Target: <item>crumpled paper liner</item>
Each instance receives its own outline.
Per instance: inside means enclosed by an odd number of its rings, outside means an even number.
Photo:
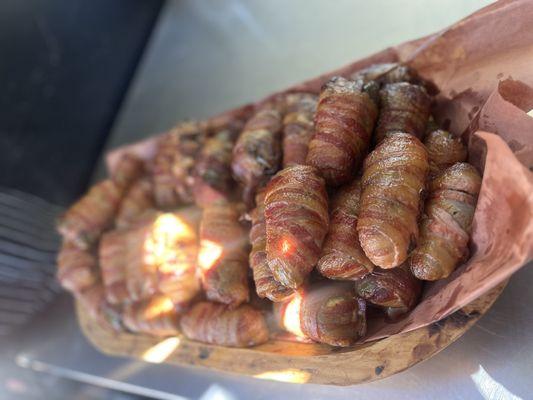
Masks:
[[[445,280],[427,284],[420,304],[404,319],[392,324],[377,324],[371,327],[364,342],[411,330],[436,322],[464,306],[505,280],[533,257],[533,176],[530,170],[533,166],[533,118],[526,114],[533,108],[533,1],[498,1],[475,13],[441,32],[387,49],[361,60],[288,89],[284,92],[303,91],[318,92],[322,84],[333,75],[347,76],[360,69],[378,62],[400,62],[412,66],[426,80],[432,83],[438,91],[433,112],[439,122],[457,135],[463,135],[469,146],[470,161],[483,172],[483,181],[474,218],[470,260]],[[112,151],[106,159],[111,171],[123,152],[131,151],[148,160],[155,155],[155,138]],[[227,113],[241,113],[248,105]],[[275,94],[259,102],[256,106],[279,94]]]

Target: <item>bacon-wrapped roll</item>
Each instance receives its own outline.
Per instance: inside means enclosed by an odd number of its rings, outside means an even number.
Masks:
[[[385,84],[401,82],[409,82],[414,83],[418,79],[416,74],[410,67],[398,64],[399,63],[383,63],[381,64],[375,64],[370,66],[351,75],[351,79],[356,81],[361,80],[364,82],[376,81],[380,84]]]
[[[425,131],[430,112],[431,100],[424,87],[405,82],[386,84],[380,91],[380,114],[376,129],[376,140],[378,143],[384,139],[387,134],[394,132],[405,132],[413,135],[422,140]]]
[[[193,201],[192,188],[194,180],[192,175],[192,171],[195,163],[195,159],[205,140],[207,127],[205,123],[194,121],[188,121],[179,124],[169,132],[160,138],[158,149],[153,165],[154,193],[156,203],[158,207],[165,208],[173,208],[182,203],[189,203]]]
[[[199,218],[199,210],[193,207],[174,213],[162,213],[151,215],[143,223],[131,228],[127,232],[126,277],[127,287],[131,302],[145,299],[156,293],[160,293],[170,297],[175,304],[183,303],[195,297],[199,289],[199,285],[196,275],[197,237],[197,225]]]
[[[149,299],[136,303],[130,304],[125,307],[122,316],[122,320],[125,327],[133,332],[150,334],[156,336],[171,336],[179,333],[179,321],[180,309],[174,305],[171,299],[163,295],[157,295]]]
[[[121,304],[130,300],[130,296],[127,288],[126,279],[126,270],[128,267],[128,233],[123,231],[115,230],[103,234],[99,244],[99,253],[100,269],[106,297],[107,301],[111,304]]]
[[[241,305],[237,308],[231,309],[224,305],[210,302],[201,302],[196,304],[182,316],[180,323],[183,334],[190,339],[211,344],[234,347],[248,347],[264,343],[268,340],[269,336],[266,322],[261,312],[246,304]]]
[[[121,317],[120,308],[109,304],[106,300],[104,289],[100,281],[97,283],[78,292],[73,293],[76,299],[88,313],[89,317],[99,322],[100,326],[112,330],[119,331],[123,329]]]
[[[203,287],[209,300],[221,302],[234,307],[249,300],[249,293],[247,275],[248,271],[247,234],[243,227],[239,224],[239,219],[242,209],[238,204],[222,202],[217,202],[204,209],[200,226],[200,249],[198,255],[198,267]]]
[[[466,160],[467,156],[467,151],[466,147],[462,142],[460,137],[455,137],[448,131],[438,129],[429,133],[424,140],[424,144],[427,150],[429,158],[430,175],[434,177],[447,168],[458,162],[462,162]]]
[[[300,287],[319,259],[322,243],[327,232],[329,220],[328,209],[328,200],[324,181],[313,167],[307,166],[295,165],[282,170],[270,181],[267,187],[265,197],[265,216],[267,235],[266,247],[268,264],[275,279],[284,286],[294,289]]]
[[[355,282],[355,290],[358,296],[375,305],[386,307],[389,315],[404,313],[412,309],[416,304],[420,296],[422,284],[419,280],[414,277],[407,264],[403,264],[395,268],[385,270],[377,267],[372,273]]]
[[[453,165],[432,181],[429,197],[426,203],[425,213],[421,226],[420,242],[411,255],[410,262],[411,269],[415,276],[424,280],[436,280],[445,278],[451,274],[459,262],[467,258],[471,226],[481,185],[481,177],[472,165],[465,163],[458,163]]]
[[[57,258],[57,277],[62,287],[72,292],[78,292],[95,284],[98,280],[98,267],[96,258],[90,250],[81,249],[75,245],[65,241],[62,245]]]
[[[329,282],[314,285],[298,293],[291,299],[285,302],[275,304],[274,311],[276,319],[280,327],[298,336],[302,336],[316,341],[334,346],[350,346],[366,333],[366,305],[364,301],[356,297],[351,285],[339,282]]]
[[[329,231],[324,242],[322,249],[321,257],[317,265],[317,270],[324,276],[330,279],[351,280],[360,279],[373,270],[374,266],[365,254],[360,245],[356,229],[358,219],[361,188],[360,180],[356,179],[351,183],[344,186],[335,194],[331,201]]]
[[[362,181],[362,191],[359,216],[357,227],[360,243],[366,255],[372,263],[383,268],[392,268],[400,265],[405,261],[412,244],[416,242],[418,235],[418,228],[417,221],[421,204],[421,198],[429,167],[427,153],[422,143],[415,136],[405,133],[394,133],[387,136],[375,150],[365,159]]]
[[[305,164],[309,143],[314,133],[314,129],[313,120],[317,105],[317,95],[306,93],[294,93],[286,96],[286,113],[283,122],[283,140],[282,144],[283,152],[283,160],[282,164],[283,168],[292,165]]]
[[[273,275],[268,265],[266,255],[266,230],[264,212],[264,201],[265,193],[262,189],[256,196],[256,208],[250,213],[252,226],[249,235],[252,248],[249,257],[249,264],[252,269],[257,295],[262,298],[267,298],[274,302],[282,301],[293,294],[293,290],[282,285],[274,279]]]
[[[65,240],[73,243],[82,249],[87,249],[93,245],[98,239],[103,231],[112,226],[114,218],[120,202],[121,195],[121,191],[112,180],[105,180],[93,186],[83,197],[82,197],[67,210],[58,223],[58,230]]]
[[[236,132],[229,130],[223,130],[218,132],[212,137],[208,139],[200,153],[194,169],[194,184],[193,189],[196,206],[205,207],[214,202],[222,200],[229,200],[231,196],[232,185],[231,166],[233,144],[236,136]]]
[[[151,181],[147,179],[140,179],[130,185],[131,186],[126,192],[121,202],[117,215],[115,223],[118,228],[125,228],[129,226],[141,215],[147,210],[155,207],[153,192],[153,186]]]
[[[281,141],[280,136],[282,125],[282,113],[276,108],[272,106],[266,106],[258,111],[246,124],[238,139],[233,151],[232,167],[233,175],[244,187],[244,200],[248,207],[252,205],[254,196],[256,191],[267,183],[271,176],[275,174],[279,168],[281,157]]]
[[[144,161],[138,157],[132,154],[126,153],[120,159],[111,175],[113,180],[118,187],[124,190],[131,186],[136,180],[142,176],[145,171]]]
[[[328,185],[336,186],[346,183],[352,179],[357,168],[363,160],[368,148],[378,112],[376,105],[369,95],[363,91],[359,83],[340,77],[335,77],[323,86],[320,96],[315,117],[315,133],[310,143],[307,158],[307,164],[315,167],[325,179]]]

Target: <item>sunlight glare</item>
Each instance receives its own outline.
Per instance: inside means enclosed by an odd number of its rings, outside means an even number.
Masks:
[[[164,340],[158,343],[147,350],[142,354],[141,358],[145,361],[152,363],[161,363],[166,360],[179,345],[180,343],[180,339],[176,337],[172,337]]]
[[[220,258],[223,252],[223,248],[221,245],[209,240],[202,240],[200,246],[198,257],[198,264],[201,269],[205,271],[210,269]]]
[[[305,337],[305,334],[302,332],[300,322],[300,312],[301,308],[302,298],[300,294],[296,294],[290,301],[285,308],[283,314],[282,318],[282,322],[284,329],[293,334],[300,337]]]
[[[269,371],[255,375],[253,376],[260,379],[272,380],[282,382],[297,383],[305,383],[309,381],[310,377],[310,373],[296,369],[285,369],[287,370]]]

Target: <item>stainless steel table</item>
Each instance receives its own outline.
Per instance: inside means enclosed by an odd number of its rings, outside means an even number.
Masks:
[[[139,139],[168,128],[180,119],[207,116],[238,105],[349,62],[393,44],[424,35],[442,28],[484,5],[487,1],[360,1],[245,1],[188,0],[168,2],[115,126],[108,148]],[[384,399],[462,399],[504,399],[531,398],[533,322],[529,307],[533,302],[533,269],[525,267],[516,274],[494,306],[477,325],[454,344],[433,358],[402,373],[378,382],[343,388],[314,385],[299,385],[266,381],[196,368],[149,364],[101,355],[81,335],[70,303],[66,301],[56,305],[57,309],[39,329],[38,340],[31,338],[17,358],[18,364],[83,381],[162,398],[245,399],[282,399],[299,397],[309,399]]]

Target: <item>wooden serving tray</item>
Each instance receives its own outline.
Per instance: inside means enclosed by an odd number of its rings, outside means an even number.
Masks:
[[[77,304],[78,319],[85,335],[96,348],[104,353],[114,356],[126,356],[154,362],[164,362],[169,364],[199,366],[266,379],[299,383],[313,383],[337,385],[349,385],[381,379],[402,371],[436,354],[454,342],[476,323],[489,310],[508,282],[504,282],[468,305],[440,321],[416,330],[348,348],[337,348],[325,345],[272,340],[262,345],[247,349],[223,347],[205,344],[189,340],[183,337],[164,339],[149,336],[114,332],[104,328],[90,318],[81,305]]]

